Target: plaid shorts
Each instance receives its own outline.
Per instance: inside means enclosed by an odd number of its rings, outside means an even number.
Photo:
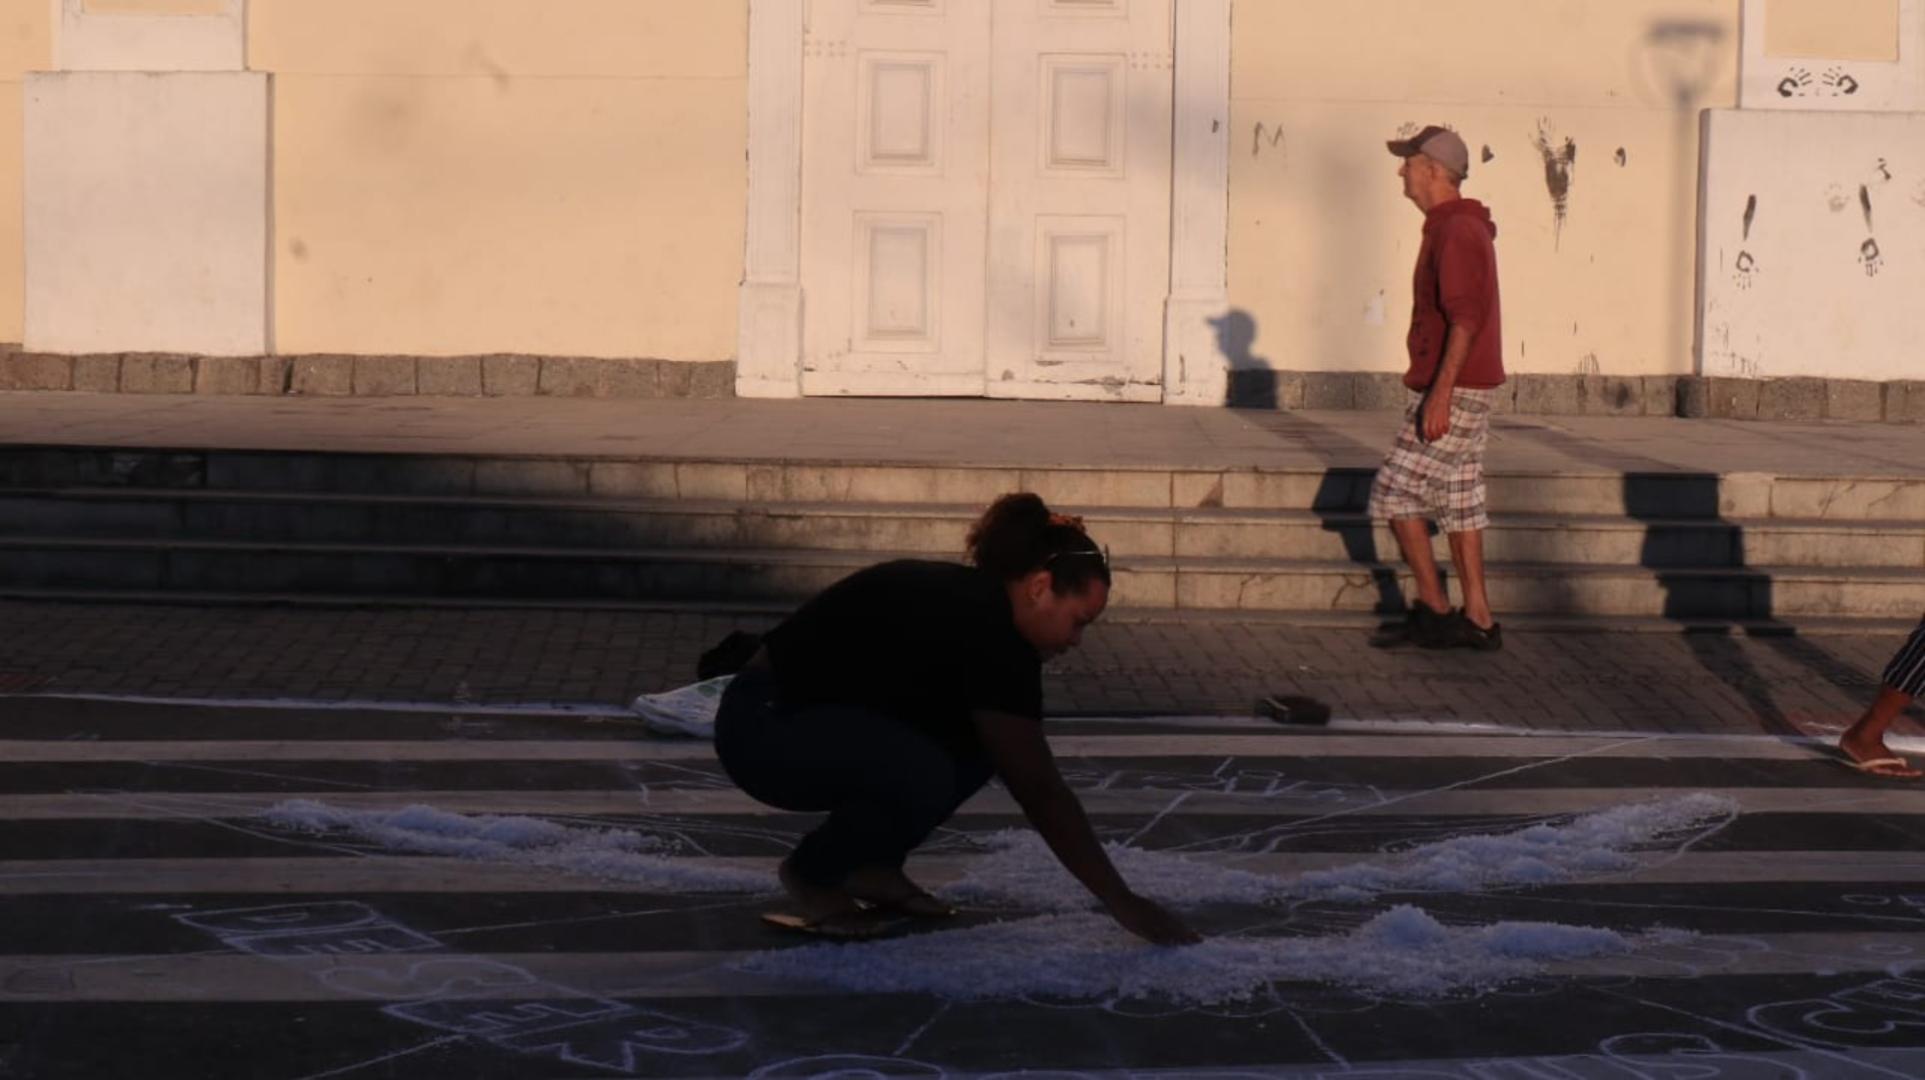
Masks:
[[[1919,626],[1912,632],[1904,647],[1895,654],[1882,676],[1883,684],[1912,697],[1925,696],[1925,619],[1921,619]]]
[[[1449,431],[1439,440],[1427,443],[1418,437],[1419,411],[1425,396],[1413,390],[1396,443],[1376,474],[1369,497],[1368,514],[1373,519],[1429,518],[1446,534],[1483,529],[1489,525],[1483,469],[1483,457],[1495,391],[1458,388],[1452,393]]]

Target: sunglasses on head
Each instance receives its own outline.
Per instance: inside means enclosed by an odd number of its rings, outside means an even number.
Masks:
[[[1080,557],[1097,559],[1105,569],[1109,568],[1110,562],[1108,549],[1106,544],[1100,550],[1084,549],[1074,549],[1059,551],[1048,556],[1042,565],[1046,569],[1051,568],[1059,559]]]

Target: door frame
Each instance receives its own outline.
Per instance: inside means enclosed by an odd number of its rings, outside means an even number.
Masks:
[[[1164,301],[1163,400],[1170,404],[1223,405],[1228,370],[1211,323],[1227,311],[1227,262],[1231,0],[1174,0],[1174,44],[1170,279]],[[739,299],[736,392],[740,397],[793,398],[801,396],[801,348],[805,299],[800,278],[804,11],[809,0],[749,0],[747,239]]]

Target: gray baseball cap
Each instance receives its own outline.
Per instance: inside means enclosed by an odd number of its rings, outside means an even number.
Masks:
[[[1463,140],[1454,132],[1439,125],[1430,125],[1408,138],[1388,141],[1386,145],[1393,155],[1405,158],[1420,154],[1430,157],[1460,177],[1467,177],[1469,168],[1469,151]]]

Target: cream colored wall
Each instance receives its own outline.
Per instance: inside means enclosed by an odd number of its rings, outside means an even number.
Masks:
[[[1474,156],[1465,194],[1488,202],[1498,223],[1507,369],[1517,373],[1682,374],[1692,371],[1699,109],[1735,103],[1739,45],[1737,0],[1390,0],[1338,5],[1239,0],[1234,11],[1230,277],[1231,304],[1251,316],[1256,330],[1244,366],[1292,370],[1401,371],[1421,215],[1401,194],[1396,162],[1382,146],[1403,125],[1446,123],[1462,133]],[[1568,143],[1575,148],[1561,227],[1552,200],[1550,178]]]
[[[25,71],[44,70],[51,65],[53,8],[46,0],[0,0],[0,341],[19,343],[24,332],[24,255],[23,184],[24,170],[23,125],[24,105],[23,84]]]
[[[251,0],[249,67],[274,73],[274,309],[278,352],[452,354],[483,352],[721,360],[735,354],[736,288],[742,276],[746,174],[746,0],[695,4],[663,0]]]
[[[226,8],[226,0],[84,0],[83,9],[91,14],[166,16],[208,16],[222,14]]]
[[[1838,60],[1895,61],[1899,59],[1899,0],[1768,0],[1765,6],[1766,28],[1766,55],[1776,57],[1825,57]]]

